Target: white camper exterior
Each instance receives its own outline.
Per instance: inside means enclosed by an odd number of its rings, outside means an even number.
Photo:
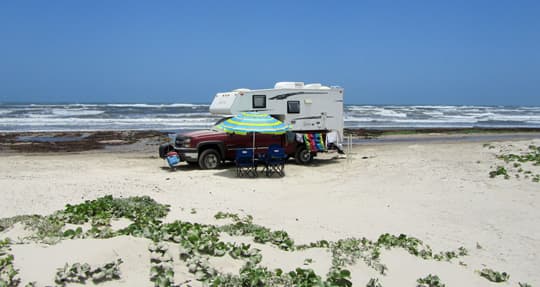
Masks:
[[[218,93],[213,100],[210,109],[211,114],[230,115],[234,115],[244,112],[261,112],[269,114],[287,123],[291,124],[294,132],[325,131],[329,132],[334,131],[338,133],[338,143],[343,139],[343,129],[344,125],[343,116],[343,100],[344,90],[340,87],[328,87],[317,83],[313,84],[305,84],[302,82],[277,82],[273,89],[261,89],[257,90],[243,89],[237,89],[230,92]]]

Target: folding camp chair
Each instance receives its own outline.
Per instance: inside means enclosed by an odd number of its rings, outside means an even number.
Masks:
[[[258,177],[257,169],[257,165],[254,160],[253,153],[253,149],[241,149],[236,151],[236,159],[235,157],[236,167],[237,177],[247,176],[252,177]]]
[[[264,170],[267,177],[269,177],[275,174],[281,177],[285,176],[284,168],[286,157],[284,149],[278,145],[271,145],[268,149],[268,151],[264,158],[265,166]]]

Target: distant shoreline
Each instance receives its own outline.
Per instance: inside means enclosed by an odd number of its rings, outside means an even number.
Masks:
[[[494,133],[540,133],[540,128],[495,128],[474,127],[470,128],[396,128],[382,129],[360,128],[344,128],[344,135],[352,134],[354,136],[369,138],[392,135],[412,135],[436,133],[451,134],[471,134]]]
[[[0,152],[46,153],[51,152],[79,152],[95,150],[102,150],[118,152],[128,152],[132,151],[151,152],[157,150],[157,145],[170,141],[172,132],[150,130],[140,131],[136,130],[128,131],[95,131],[41,132],[0,132]],[[354,144],[372,144],[414,142],[449,142],[494,141],[540,138],[540,128],[452,128],[408,129],[392,129],[388,130],[366,129],[352,129],[348,128],[344,130],[345,136],[352,135]]]

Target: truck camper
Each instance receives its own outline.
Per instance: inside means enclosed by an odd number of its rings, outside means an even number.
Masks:
[[[277,82],[273,88],[252,90],[243,88],[216,94],[210,106],[210,113],[225,116],[218,123],[232,116],[245,112],[256,112],[268,114],[292,126],[292,131],[284,135],[257,135],[256,147],[252,147],[252,139],[250,135],[229,134],[213,128],[206,131],[197,131],[177,135],[174,144],[166,144],[159,147],[159,156],[165,159],[170,152],[176,153],[181,159],[189,164],[197,164],[203,169],[211,169],[216,168],[224,161],[234,161],[236,150],[244,148],[254,148],[256,153],[261,153],[271,145],[277,144],[284,147],[287,157],[294,157],[298,164],[309,164],[318,152],[324,152],[333,149],[341,152],[341,144],[343,137],[343,101],[344,89],[336,86],[324,86],[318,83],[312,84],[305,84],[301,82]]]
[[[244,89],[237,89],[230,92],[218,93],[213,100],[210,109],[210,113],[214,114],[229,115],[234,115],[244,112],[257,112],[266,113],[284,122],[291,124],[294,132],[307,132],[314,131],[337,132],[339,140],[343,139],[343,88],[333,86],[331,87],[324,86],[318,83],[310,84],[305,84],[302,82],[277,82],[273,89],[260,89],[256,90]]]

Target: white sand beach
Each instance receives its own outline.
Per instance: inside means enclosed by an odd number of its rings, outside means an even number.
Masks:
[[[436,273],[447,286],[496,286],[475,272],[484,268],[507,272],[511,278],[500,286],[518,286],[518,282],[526,282],[534,286],[540,285],[540,184],[524,177],[515,178],[515,169],[509,168],[510,179],[489,177],[489,172],[504,162],[494,156],[502,151],[524,152],[529,145],[540,146],[540,140],[493,142],[491,149],[480,142],[427,143],[423,142],[356,145],[350,159],[334,158],[336,154],[321,155],[311,166],[299,166],[291,162],[285,166],[286,177],[280,178],[237,178],[233,165],[217,170],[198,170],[185,165],[172,172],[154,153],[95,151],[76,153],[55,153],[33,154],[7,153],[0,155],[0,218],[26,214],[50,214],[68,204],[75,204],[110,194],[116,197],[147,196],[172,207],[165,221],[179,220],[212,224],[223,224],[213,216],[220,211],[253,216],[253,222],[275,230],[286,230],[298,245],[323,239],[333,241],[350,237],[366,237],[372,240],[385,233],[413,236],[422,240],[437,252],[466,247],[469,255],[448,261],[422,260],[401,249],[382,250],[381,262],[388,267],[387,275],[381,275],[361,261],[346,268],[351,271],[353,286],[365,286],[370,278],[378,278],[383,286],[416,286],[416,279]],[[10,237],[14,241],[11,252],[23,284],[34,281],[40,286],[53,285],[56,269],[68,262],[85,262],[99,264],[121,257],[124,262],[121,266],[121,279],[104,283],[99,286],[150,286],[148,239],[123,236],[106,239],[84,239],[64,240],[54,245],[24,241],[25,228],[17,225],[0,233],[0,238]],[[291,271],[297,267],[311,268],[324,278],[331,264],[331,255],[325,248],[290,252],[280,250],[274,246],[254,243],[247,237],[226,237],[222,240],[251,243],[262,251],[263,258],[261,265]],[[195,287],[201,285],[176,256],[172,243],[170,251],[174,258],[175,281],[179,283],[191,280],[188,284]],[[226,256],[210,261],[221,272],[237,272],[243,263]],[[540,167],[531,165],[526,168],[539,175]],[[309,257],[313,263],[304,264]]]

